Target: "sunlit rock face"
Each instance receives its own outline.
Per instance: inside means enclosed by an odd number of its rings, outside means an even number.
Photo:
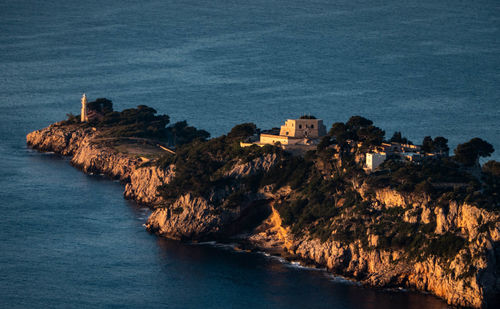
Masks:
[[[168,183],[172,180],[175,175],[175,168],[172,164],[168,169],[161,169],[155,166],[147,166],[133,169],[130,176],[130,182],[125,184],[124,196],[129,199],[132,199],[143,205],[159,205],[163,203],[163,199],[158,194],[157,188],[161,185]]]
[[[96,135],[96,131],[89,128],[83,128],[76,126],[62,126],[55,124],[44,129],[32,132],[27,135],[27,143],[33,148],[44,151],[52,151],[64,155],[72,156],[71,163],[85,172],[90,173],[104,174],[113,178],[119,179],[125,183],[126,185],[124,194],[126,198],[134,199],[141,204],[154,206],[162,202],[161,197],[158,196],[157,187],[162,184],[167,183],[172,179],[175,174],[173,169],[162,170],[154,166],[142,166],[140,160],[117,151],[100,143]]]
[[[208,235],[215,235],[219,234],[226,224],[238,215],[238,210],[230,211],[226,211],[222,214],[216,210],[216,207],[205,199],[187,194],[177,199],[169,208],[159,208],[154,211],[149,218],[146,225],[149,230],[165,237],[177,239],[204,239]]]
[[[401,208],[403,212],[402,220],[409,223],[435,223],[433,234],[443,235],[451,231],[467,240],[467,246],[454,256],[444,261],[432,255],[418,261],[407,259],[405,249],[376,249],[380,239],[376,234],[367,234],[368,248],[357,241],[347,244],[329,240],[323,242],[309,235],[308,230],[301,236],[294,235],[283,224],[279,214],[272,206],[276,202],[295,193],[287,187],[273,193],[265,188],[249,198],[248,202],[233,208],[225,208],[220,205],[224,200],[215,195],[225,196],[235,188],[230,186],[208,198],[200,197],[187,193],[168,203],[158,194],[158,187],[171,181],[175,175],[175,166],[171,165],[164,169],[151,165],[142,166],[141,160],[116,151],[98,142],[95,130],[73,126],[63,126],[56,124],[27,135],[27,145],[42,151],[52,151],[62,155],[72,156],[71,162],[85,172],[105,174],[125,182],[125,197],[155,208],[147,222],[147,229],[161,236],[178,239],[213,239],[230,236],[239,230],[234,228],[244,217],[253,215],[263,209],[255,207],[255,202],[265,200],[271,209],[270,215],[248,236],[248,240],[262,250],[280,251],[327,268],[331,271],[354,278],[368,285],[381,287],[394,286],[403,286],[430,292],[446,300],[449,304],[476,308],[488,306],[491,298],[498,297],[500,290],[500,280],[498,274],[500,267],[500,215],[495,211],[489,211],[465,203],[459,204],[452,201],[446,205],[436,205],[426,196],[412,193],[403,194],[391,189],[376,189],[372,207],[378,209]],[[237,181],[241,178],[259,172],[266,172],[278,161],[275,155],[269,154],[254,159],[249,162],[237,162],[227,170],[225,176]],[[367,189],[360,184],[357,188],[362,197]]]

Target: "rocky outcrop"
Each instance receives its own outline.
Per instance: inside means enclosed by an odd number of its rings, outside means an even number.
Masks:
[[[403,194],[391,189],[379,189],[371,192],[364,186],[355,186],[364,198],[370,194],[374,199],[373,207],[380,211],[389,208],[403,211],[402,220],[409,223],[432,223],[433,233],[441,236],[451,230],[467,241],[467,246],[455,256],[445,261],[432,255],[418,261],[406,258],[404,249],[377,249],[378,235],[367,235],[368,247],[359,241],[345,244],[330,239],[324,242],[305,233],[301,236],[292,235],[289,228],[283,226],[279,213],[273,207],[271,214],[254,231],[249,240],[258,247],[273,252],[286,250],[289,255],[326,267],[333,272],[355,278],[368,285],[381,287],[392,286],[404,286],[430,292],[444,299],[450,304],[461,306],[480,307],[487,305],[490,298],[498,296],[500,289],[500,280],[498,274],[500,270],[500,217],[498,212],[489,211],[471,205],[452,202],[447,205],[434,205],[428,196],[416,194]],[[119,152],[99,141],[99,132],[88,127],[55,124],[47,128],[27,134],[27,142],[31,147],[44,151],[51,151],[72,157],[71,163],[89,173],[102,173],[125,182],[125,197],[155,208],[147,222],[147,229],[162,236],[179,239],[203,239],[224,237],[241,231],[242,219],[264,212],[259,203],[264,202],[272,206],[277,201],[293,194],[288,187],[273,193],[265,188],[253,196],[249,196],[244,204],[236,207],[221,207],[231,187],[224,192],[215,194],[211,200],[186,193],[168,206],[158,194],[157,187],[170,182],[176,173],[173,165],[164,170],[152,165],[141,166],[141,160]],[[268,171],[277,161],[276,155],[269,154],[246,162],[239,162],[227,170],[224,175],[235,180],[262,171]]]
[[[31,147],[43,151],[51,151],[65,156],[74,154],[81,146],[84,139],[92,138],[94,132],[89,128],[78,128],[75,126],[62,126],[57,123],[43,129],[32,132],[27,135],[27,144]]]
[[[283,250],[290,250],[294,245],[294,240],[289,229],[283,226],[281,217],[274,207],[271,206],[271,213],[267,219],[263,221],[263,223],[255,229],[253,234],[249,236],[249,241],[257,247],[272,253],[276,253],[283,254]]]
[[[230,187],[222,191],[214,192],[208,200],[201,197],[195,197],[188,193],[182,196],[166,207],[156,209],[148,219],[146,226],[149,231],[168,238],[197,240],[209,238],[225,237],[242,230],[242,226],[234,227],[241,224],[245,217],[257,216],[264,210],[250,202],[264,199],[266,198],[259,194],[249,198],[250,201],[233,208],[221,206],[225,198],[234,190]],[[246,162],[238,162],[230,169],[224,173],[225,177],[235,180],[263,171],[267,171],[278,161],[277,154],[268,154]],[[141,186],[135,186],[135,192],[144,193],[145,199],[152,197],[148,190],[140,190]],[[169,172],[168,177],[162,176],[158,184],[170,181],[174,172]],[[154,174],[163,172],[154,172],[152,177],[148,176],[151,184],[158,178]],[[167,171],[173,171],[175,166],[170,166]],[[132,177],[132,182],[136,181]]]
[[[254,159],[246,163],[240,162],[236,164],[228,171],[224,175],[227,177],[236,178],[236,179],[252,175],[258,172],[266,172],[270,170],[276,163],[279,157],[274,153],[272,154],[267,154],[263,156]]]
[[[72,164],[81,169],[87,173],[96,173],[105,174],[113,178],[117,178],[123,181],[129,182],[132,173],[138,166],[140,162],[136,159],[117,152],[109,148],[102,147],[98,144],[94,143],[92,137],[90,136],[84,138],[77,149],[74,152],[71,160]]]
[[[470,205],[451,202],[447,213],[437,206],[434,210],[436,217],[436,233],[447,231],[460,230],[469,241],[467,246],[449,260],[443,261],[439,257],[429,256],[420,261],[407,258],[404,250],[376,249],[376,235],[369,235],[370,246],[367,248],[358,241],[346,245],[332,240],[322,242],[318,239],[307,236],[296,237],[283,227],[277,211],[273,209],[273,214],[257,229],[257,233],[249,238],[262,248],[274,248],[278,245],[283,246],[291,256],[324,267],[335,273],[355,278],[367,285],[381,287],[404,286],[430,292],[444,299],[451,305],[480,308],[497,301],[500,290],[500,280],[497,273],[500,268],[500,250],[497,246],[500,242],[500,217],[497,213],[484,210]],[[411,207],[403,203],[399,207]],[[417,203],[411,205],[417,207]]]
[[[125,187],[124,196],[129,199],[132,199],[143,205],[161,205],[164,203],[163,199],[159,196],[157,190],[158,186],[169,183],[175,175],[175,170],[173,165],[164,170],[152,165],[148,166],[135,168],[130,176],[130,183],[127,183]]]
[[[146,225],[147,229],[162,236],[175,239],[201,239],[216,235],[220,233],[225,225],[235,219],[239,214],[239,210],[220,211],[211,203],[205,199],[200,197],[194,197],[190,194],[186,194],[177,199],[174,203],[167,208],[159,208],[154,211],[149,218]]]
[[[450,269],[446,269],[436,258],[432,257],[423,262],[410,263],[401,261],[400,258],[405,252],[377,250],[366,250],[358,243],[352,243],[346,246],[334,241],[322,243],[317,239],[309,239],[304,238],[294,240],[289,252],[303,259],[309,260],[326,267],[333,272],[355,278],[368,285],[379,287],[406,286],[424,291],[428,291],[444,299],[450,304],[469,307],[482,307],[485,303],[482,281],[475,275],[460,277],[464,270],[469,268],[465,261],[460,260],[460,256],[451,263]],[[484,271],[484,263],[480,262],[476,264],[483,264]]]
[[[414,194],[416,193],[403,194],[393,189],[384,188],[375,190],[375,199],[380,203],[388,207],[406,207],[415,205],[416,206],[427,206],[430,202],[430,197],[424,194]],[[365,193],[362,188],[360,193],[363,195]]]
[[[200,197],[195,197],[189,194],[184,195],[166,208],[165,202],[159,194],[157,189],[160,185],[167,184],[172,180],[175,174],[175,166],[172,165],[165,169],[159,168],[153,164],[143,166],[140,160],[119,152],[108,146],[99,136],[99,132],[95,130],[76,125],[61,125],[55,124],[27,135],[27,142],[30,147],[44,151],[50,151],[64,155],[72,156],[71,163],[87,173],[104,174],[116,179],[120,179],[125,185],[124,197],[155,209],[148,220],[147,229],[166,237],[178,239],[199,239],[224,235],[229,231],[238,230],[231,226],[244,214],[247,216],[251,213],[246,210],[253,203],[247,203],[234,208],[226,208],[222,210],[212,202]],[[236,178],[263,170],[268,170],[276,160],[276,155],[271,155],[263,158],[258,158],[249,162],[236,165],[227,177],[232,177]],[[212,197],[218,199],[230,192],[232,188],[227,188],[228,192],[217,192]],[[253,196],[252,200],[258,199]]]
[[[167,183],[173,178],[174,172],[173,168],[162,170],[153,165],[141,166],[141,160],[119,152],[108,146],[100,139],[97,131],[91,128],[77,125],[66,125],[54,124],[44,129],[32,132],[27,135],[27,143],[30,147],[43,151],[49,151],[68,156],[72,156],[71,163],[87,173],[104,174],[110,177],[121,180],[126,185],[124,194],[126,198],[134,199],[141,204],[153,207],[162,203],[162,199],[158,196],[157,187],[161,184]]]

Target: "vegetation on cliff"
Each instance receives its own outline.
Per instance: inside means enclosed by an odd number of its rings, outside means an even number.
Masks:
[[[391,190],[407,197],[419,196],[433,202],[425,204],[433,211],[437,207],[447,207],[451,202],[466,203],[497,212],[500,204],[498,189],[500,181],[498,162],[491,161],[484,165],[482,171],[477,168],[479,156],[489,156],[494,150],[489,143],[477,138],[458,146],[453,157],[437,157],[423,161],[419,164],[392,159],[387,160],[378,173],[366,174],[363,170],[359,158],[369,147],[382,144],[386,132],[373,125],[372,121],[360,116],[353,116],[345,123],[334,123],[315,151],[310,151],[302,156],[295,156],[283,151],[280,147],[268,145],[264,147],[240,147],[239,142],[258,133],[259,129],[252,123],[237,125],[226,135],[207,140],[209,134],[205,131],[191,127],[184,121],[168,126],[170,119],[168,115],[156,115],[156,110],[143,105],[120,112],[113,111],[111,101],[104,99],[99,99],[88,104],[103,115],[88,123],[110,137],[135,137],[152,138],[176,146],[176,155],[166,154],[157,161],[156,165],[164,169],[175,166],[175,176],[172,181],[159,187],[158,192],[165,202],[164,207],[168,207],[184,194],[189,193],[206,199],[221,209],[235,207],[249,200],[251,195],[269,187],[274,192],[288,186],[292,193],[276,201],[275,205],[285,225],[296,235],[308,235],[325,241],[331,239],[347,244],[358,241],[366,248],[404,250],[409,258],[421,260],[430,254],[446,259],[455,255],[467,245],[467,241],[459,231],[448,231],[444,234],[436,232],[435,216],[431,214],[422,220],[422,209],[413,209],[410,204],[403,207],[391,207],[382,204],[376,193],[381,190]],[[238,165],[243,165],[272,154],[275,162],[267,169],[259,169],[236,179],[226,172]],[[447,140],[443,137],[425,137],[422,144],[425,151],[448,151]],[[412,143],[396,131],[390,140],[396,142]],[[75,123],[78,118],[70,116],[66,124]]]
[[[255,133],[257,129],[253,124],[238,125],[227,135],[205,141],[198,140],[179,147],[176,156],[167,155],[158,163],[165,167],[173,163],[176,168],[176,176],[172,182],[159,188],[160,193],[168,201],[173,201],[187,192],[209,199],[221,207],[234,206],[247,200],[249,196],[268,186],[275,191],[287,186],[292,189],[291,194],[276,201],[275,206],[278,210],[285,226],[289,226],[294,234],[319,238],[323,241],[331,239],[347,244],[358,241],[366,248],[373,248],[405,251],[407,258],[421,260],[430,255],[446,260],[453,257],[467,246],[468,240],[457,230],[451,230],[444,233],[436,233],[436,220],[433,212],[436,207],[447,207],[451,202],[466,203],[498,212],[500,202],[497,191],[499,182],[497,161],[485,165],[483,171],[472,169],[463,157],[470,156],[469,160],[477,160],[478,156],[490,154],[492,150],[486,142],[475,139],[456,148],[456,157],[436,157],[417,164],[390,159],[385,162],[381,171],[367,175],[356,159],[368,146],[380,144],[384,138],[384,131],[374,126],[372,121],[355,115],[345,123],[335,123],[316,151],[310,151],[303,156],[293,156],[274,146],[240,148],[239,141]],[[375,192],[385,189],[392,190],[403,196],[418,196],[431,202],[425,202],[432,214],[422,220],[422,209],[413,209],[411,205],[396,207],[382,205]],[[234,179],[223,173],[235,165],[245,163],[268,154],[276,154],[277,162],[271,169]],[[426,148],[446,149],[446,139],[438,137],[433,140],[426,136]],[[403,139],[400,134],[394,134],[393,139]],[[464,153],[464,149],[474,149]]]
[[[83,126],[91,126],[99,129],[102,137],[120,138],[127,137],[133,137],[153,139],[159,142],[172,146],[185,144],[197,140],[206,140],[211,136],[206,130],[200,130],[188,125],[186,121],[180,121],[167,126],[170,122],[170,117],[167,115],[158,115],[156,110],[145,105],[140,105],[135,108],[126,109],[120,112],[114,111],[110,100],[104,98],[100,98],[96,100],[88,103],[88,109],[96,114],[88,123],[80,123],[79,117],[68,113],[68,119],[61,124],[75,124]]]
[[[159,191],[163,198],[168,201],[173,201],[188,192],[207,198],[214,195],[214,193],[227,186],[236,185],[235,191],[240,190],[239,186],[231,182],[232,180],[224,175],[225,171],[238,162],[247,162],[255,158],[268,154],[275,153],[283,156],[283,151],[278,147],[269,145],[261,148],[256,146],[253,147],[243,148],[239,145],[240,140],[252,135],[256,132],[256,125],[249,123],[236,126],[226,135],[206,141],[196,140],[192,142],[181,146],[177,148],[175,156],[167,155],[160,159],[157,164],[161,167],[166,168],[172,164],[175,164],[176,175],[173,181],[162,186]],[[250,191],[255,191],[259,185],[246,186],[245,181],[250,181],[250,179],[242,179],[240,184]],[[232,195],[233,199],[237,194],[236,192]]]
[[[128,197],[140,199],[156,207],[147,228],[180,238],[236,233],[235,225],[242,226],[244,217],[253,217],[252,210],[270,202],[282,232],[295,238],[289,250],[331,268],[336,267],[357,278],[371,274],[375,276],[389,274],[387,284],[393,279],[399,284],[415,285],[421,289],[428,289],[456,304],[479,306],[485,293],[497,293],[495,286],[498,277],[499,207],[500,162],[491,161],[479,166],[479,158],[490,156],[494,147],[478,137],[458,146],[451,158],[446,155],[428,156],[416,163],[390,157],[374,172],[368,173],[363,169],[364,155],[385,141],[385,132],[364,117],[354,116],[345,123],[335,123],[316,149],[295,156],[276,145],[241,147],[239,142],[260,133],[255,124],[247,123],[236,126],[226,135],[210,139],[208,133],[190,126],[184,121],[170,125],[170,118],[144,105],[114,113],[111,101],[100,99],[88,104],[100,115],[87,123],[80,123],[77,116],[69,115],[68,120],[28,135],[28,143],[39,149],[74,155],[72,162],[87,171],[105,172],[131,182],[126,189]],[[151,147],[157,149],[156,156],[144,161],[140,157],[121,152],[119,147],[108,147],[109,139],[120,143],[131,140],[149,140]],[[445,137],[425,137],[421,146],[425,152],[444,153],[449,151]],[[397,131],[390,140],[397,143],[412,144]],[[175,153],[162,151],[157,142],[175,147]],[[384,265],[382,270],[369,269],[375,265]]]

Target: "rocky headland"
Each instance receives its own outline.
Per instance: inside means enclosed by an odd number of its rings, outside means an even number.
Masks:
[[[62,121],[27,135],[27,144],[34,149],[54,152],[71,158],[71,163],[86,173],[100,173],[119,180],[125,185],[124,196],[154,209],[146,224],[148,230],[164,237],[185,240],[221,240],[236,237],[248,246],[302,260],[375,287],[405,287],[429,292],[440,297],[452,305],[477,308],[490,307],[497,303],[500,290],[500,215],[497,206],[487,207],[471,199],[459,198],[446,193],[429,193],[424,190],[405,191],[387,184],[377,184],[362,172],[351,172],[339,154],[318,153],[311,158],[299,159],[290,156],[277,149],[236,150],[231,141],[240,137],[236,130],[223,137],[204,142],[195,141],[192,146],[179,146],[175,155],[152,151],[146,156],[133,150],[139,148],[153,148],[154,144],[140,139],[130,140],[110,137],[102,127]],[[356,162],[356,152],[351,151],[352,162]],[[125,150],[123,143],[136,145]],[[312,195],[321,192],[319,198]]]

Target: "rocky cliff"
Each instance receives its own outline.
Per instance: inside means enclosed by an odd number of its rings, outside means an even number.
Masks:
[[[495,272],[499,269],[500,253],[498,249],[500,223],[497,216],[486,214],[476,208],[469,205],[461,205],[446,215],[442,215],[442,210],[436,210],[440,215],[442,221],[460,228],[468,235],[470,242],[467,248],[445,263],[436,257],[430,256],[422,261],[414,262],[403,258],[405,254],[404,250],[379,250],[367,248],[358,241],[352,243],[347,246],[335,241],[322,242],[316,238],[304,237],[297,238],[290,235],[276,234],[287,247],[289,253],[324,266],[333,271],[359,280],[369,285],[376,286],[405,286],[430,292],[444,299],[450,304],[469,307],[481,307],[485,305],[488,298],[495,298],[499,291],[500,282]],[[479,233],[477,227],[481,222],[485,222],[491,226],[488,230]],[[376,236],[372,236],[369,241],[377,243]],[[441,228],[439,224],[436,228],[440,232]]]
[[[292,234],[289,227],[284,226],[282,218],[273,205],[293,194],[289,187],[273,192],[265,188],[254,194],[246,196],[245,201],[236,207],[220,207],[227,202],[228,195],[237,188],[239,179],[268,170],[277,162],[278,158],[273,153],[247,162],[240,162],[227,169],[224,176],[233,180],[234,185],[226,186],[222,191],[213,193],[209,198],[196,196],[187,192],[165,207],[165,202],[158,194],[158,186],[171,182],[175,174],[175,168],[172,164],[164,170],[150,164],[143,166],[141,160],[118,151],[102,142],[97,131],[90,128],[55,124],[44,129],[30,133],[27,137],[27,144],[36,149],[72,156],[71,163],[89,173],[104,173],[125,183],[125,197],[155,208],[147,223],[147,229],[162,236],[179,239],[215,239],[240,233],[246,228],[253,228],[248,240],[258,247],[273,252],[286,251],[288,255],[326,267],[333,272],[354,278],[366,284],[379,287],[402,286],[430,292],[446,300],[449,304],[479,308],[491,304],[491,300],[498,296],[500,289],[499,271],[500,267],[500,222],[498,212],[489,211],[464,203],[434,204],[429,197],[421,194],[402,194],[394,190],[380,189],[375,191],[372,207],[376,209],[401,209],[403,221],[413,224],[421,223],[431,225],[435,235],[445,235],[447,231],[454,231],[467,241],[467,245],[458,253],[447,259],[430,255],[418,260],[409,259],[404,249],[387,249],[379,246],[379,236],[367,230],[368,246],[357,240],[348,244],[330,239],[322,241],[308,232],[298,235]],[[360,196],[366,196],[366,187],[358,186]]]
[[[220,234],[226,223],[233,220],[240,212],[239,210],[225,211],[222,213],[211,203],[205,199],[200,197],[195,197],[190,194],[186,194],[175,201],[171,207],[165,208],[159,208],[154,211],[148,220],[147,225],[147,229],[162,236],[175,239],[201,239]]]
[[[254,220],[263,220],[259,217],[268,215],[268,206],[261,203],[267,199],[265,195],[258,193],[250,195],[236,205],[227,205],[228,197],[238,186],[237,182],[240,178],[264,171],[268,171],[277,161],[277,155],[270,154],[265,156],[256,158],[248,162],[240,162],[233,165],[229,170],[224,173],[224,177],[231,180],[232,185],[226,186],[222,189],[212,193],[209,198],[198,197],[188,193],[181,196],[167,207],[160,207],[153,212],[148,220],[146,225],[149,230],[162,236],[177,239],[186,239],[197,240],[211,238],[223,238],[230,237],[249,229],[255,224]]]
[[[420,218],[406,217],[413,222],[435,220],[435,233],[441,234],[458,229],[469,241],[466,247],[447,261],[435,256],[428,256],[424,259],[418,260],[408,259],[406,250],[377,249],[378,235],[368,234],[369,246],[363,245],[360,240],[347,244],[332,240],[322,241],[307,234],[299,236],[293,235],[288,228],[284,228],[278,211],[273,207],[271,216],[258,227],[249,239],[261,247],[272,251],[279,247],[285,248],[287,255],[303,260],[307,263],[324,267],[335,273],[356,279],[367,285],[378,287],[392,287],[403,286],[429,292],[446,300],[449,304],[466,307],[490,307],[498,302],[498,294],[500,290],[500,280],[497,275],[500,268],[500,215],[466,204],[459,205],[453,201],[449,205],[436,207],[425,197],[409,195],[405,196],[395,191],[384,189],[376,193],[378,204],[374,207],[400,207],[411,213],[421,213]],[[274,201],[281,199],[283,190],[278,195],[274,194]]]
[[[164,170],[160,169],[153,165],[141,166],[141,160],[134,157],[117,151],[111,147],[107,146],[99,136],[98,132],[88,127],[54,124],[44,129],[32,132],[27,135],[27,144],[32,148],[43,151],[50,151],[67,156],[71,156],[71,163],[87,173],[105,174],[110,177],[121,180],[125,185],[124,196],[144,205],[154,206],[162,203],[162,199],[158,196],[157,187],[161,184],[167,183],[171,180],[175,173],[173,168]]]
[[[163,204],[162,198],[158,195],[157,188],[161,185],[168,183],[172,180],[175,175],[175,169],[173,165],[166,169],[161,169],[155,166],[147,166],[138,168],[134,168],[130,174],[130,182],[127,182],[125,186],[124,196],[129,199],[132,199],[143,205],[155,206]]]

